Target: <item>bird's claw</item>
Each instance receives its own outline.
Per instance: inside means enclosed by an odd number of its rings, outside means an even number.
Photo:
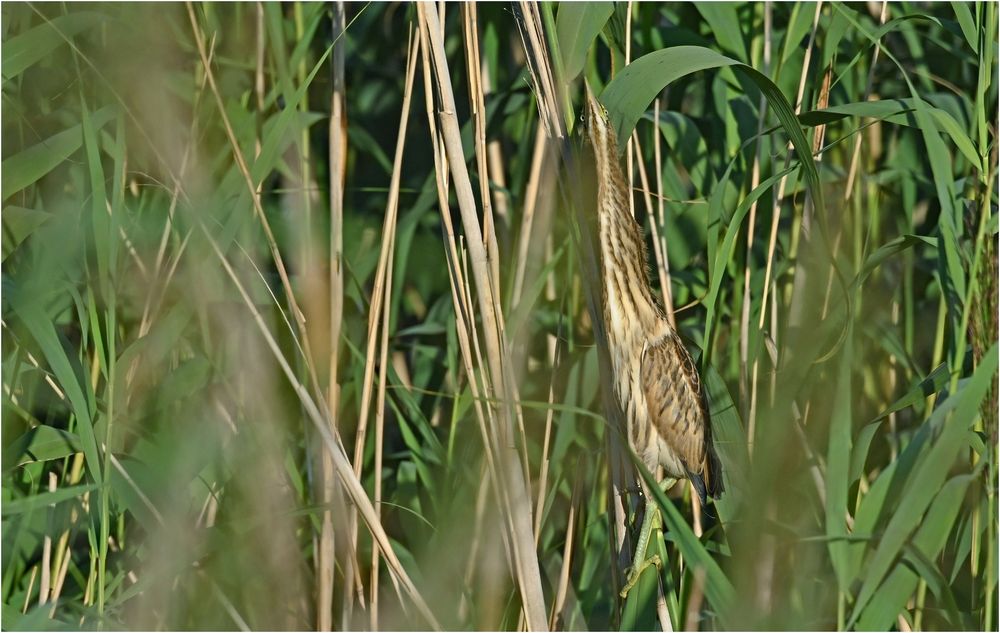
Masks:
[[[630,566],[627,575],[626,583],[620,593],[621,598],[626,598],[628,593],[637,583],[642,574],[651,564],[657,568],[658,572],[662,571],[662,562],[659,556],[655,554],[638,564]]]

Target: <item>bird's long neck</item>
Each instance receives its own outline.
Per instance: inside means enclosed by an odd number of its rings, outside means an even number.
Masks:
[[[650,290],[646,249],[641,229],[631,214],[628,187],[618,159],[614,136],[607,134],[602,147],[595,147],[598,197],[597,206],[601,252],[605,317],[610,334],[636,336],[640,333],[653,334],[661,320],[661,312]]]

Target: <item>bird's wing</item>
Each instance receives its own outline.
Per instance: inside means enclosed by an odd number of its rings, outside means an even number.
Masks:
[[[717,474],[711,471],[712,467],[708,446],[710,439],[708,424],[708,414],[703,400],[699,376],[692,358],[678,337],[672,333],[658,339],[647,347],[644,353],[641,366],[641,380],[650,418],[660,435],[678,456],[690,474],[702,477],[705,487],[713,495],[718,488],[710,478]]]

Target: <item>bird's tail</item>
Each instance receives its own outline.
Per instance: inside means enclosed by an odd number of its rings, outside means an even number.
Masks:
[[[707,490],[705,480],[701,474],[694,473],[689,471],[689,478],[696,490],[701,501],[702,508],[704,508],[706,503]]]
[[[714,499],[719,498],[725,489],[723,479],[723,472],[721,462],[712,446],[709,450],[708,489],[708,494]]]
[[[707,466],[702,473],[695,473],[688,470],[688,476],[697,492],[704,508],[708,497],[718,499],[725,490],[723,481],[721,464],[713,449],[709,453]]]

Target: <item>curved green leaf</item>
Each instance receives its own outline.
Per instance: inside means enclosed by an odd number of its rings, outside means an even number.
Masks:
[[[689,569],[705,569],[705,594],[712,607],[720,614],[727,614],[735,601],[735,589],[712,556],[694,533],[683,516],[660,488],[655,478],[630,450],[630,455],[662,513],[665,528],[672,536]]]
[[[826,509],[826,535],[831,538],[827,545],[840,590],[847,593],[851,580],[849,566],[850,545],[842,539],[848,535],[846,519],[848,511],[848,476],[851,454],[852,402],[852,373],[853,351],[852,339],[849,334],[841,353],[836,381],[836,389],[830,423],[827,456],[825,505]]]
[[[2,256],[3,261],[29,236],[38,228],[51,219],[52,214],[42,210],[13,206],[8,206],[3,209],[2,216],[3,233]]]
[[[54,18],[4,42],[0,51],[0,72],[6,80],[14,79],[32,65],[43,59],[72,36],[108,19],[107,16],[92,12],[76,12]]]
[[[887,630],[916,588],[919,579],[923,578],[936,596],[947,606],[951,621],[949,628],[960,628],[954,596],[940,571],[932,562],[944,546],[949,533],[961,508],[968,484],[974,479],[974,475],[963,475],[952,478],[938,493],[914,537],[911,543],[907,544],[901,560],[878,590],[859,620],[858,630]]]
[[[94,424],[95,408],[91,400],[87,397],[89,385],[81,384],[71,362],[62,345],[53,323],[46,313],[37,294],[26,289],[18,289],[10,294],[15,295],[12,303],[14,310],[40,347],[59,384],[65,393],[77,421],[80,438],[88,470],[99,486],[103,483],[103,479],[97,441],[94,432]]]
[[[76,125],[35,145],[4,159],[0,168],[0,198],[5,199],[35,182],[47,174],[73,154],[83,143],[82,125]],[[92,114],[91,120],[95,129],[99,129],[114,117],[116,111],[111,107],[106,107]]]
[[[98,487],[93,484],[88,484],[59,488],[53,491],[42,492],[35,495],[4,502],[0,511],[5,516],[23,513],[31,510],[53,505],[81,496],[87,492]]]
[[[587,54],[593,42],[597,38],[614,9],[613,2],[580,2],[578,3],[560,3],[556,17],[556,30],[565,81],[569,82],[580,74],[586,61]]]
[[[741,3],[729,2],[704,2],[695,4],[698,11],[709,25],[713,36],[722,48],[737,55],[741,61],[747,61],[747,51],[737,10]]]
[[[16,439],[4,451],[4,471],[9,470],[27,463],[59,459],[80,451],[81,445],[79,437],[72,433],[46,425],[40,425],[31,429]]]
[[[901,553],[911,533],[919,526],[931,499],[927,494],[927,490],[937,490],[941,488],[965,440],[965,433],[976,417],[981,401],[993,383],[998,364],[997,343],[985,354],[980,365],[966,385],[947,400],[955,399],[955,410],[946,423],[941,423],[939,435],[931,448],[915,466],[898,507],[891,517],[866,571],[865,577],[854,608],[849,626],[856,622],[889,572],[893,563]]]
[[[824,125],[851,116],[867,117],[911,127],[918,127],[918,123],[913,113],[917,107],[909,97],[904,99],[878,100],[850,103],[807,112],[800,115],[799,119],[804,125],[811,126]],[[972,141],[955,118],[949,112],[937,107],[925,105],[926,109],[963,155],[977,169],[981,169],[981,160]]]
[[[853,453],[850,474],[850,484],[856,481],[860,476],[865,464],[872,439],[884,419],[893,413],[904,409],[924,400],[930,395],[938,392],[947,384],[951,377],[947,363],[942,363],[927,376],[873,420],[866,425],[858,435]]]
[[[714,265],[710,266],[709,290],[703,302],[706,309],[706,327],[704,340],[706,345],[711,340],[710,336],[716,308],[716,301],[721,288],[722,279],[725,269],[725,264],[729,259],[735,246],[735,240],[744,219],[753,203],[785,176],[797,168],[791,167],[772,176],[760,184],[741,201],[729,223],[724,237],[722,246],[717,250]]]
[[[716,68],[730,67],[743,73],[756,84],[764,95],[770,108],[789,137],[799,157],[815,207],[821,218],[825,216],[825,205],[817,171],[810,147],[792,107],[779,88],[767,77],[752,67],[707,48],[696,46],[677,46],[649,53],[626,66],[608,85],[600,97],[616,130],[619,148],[623,148],[633,129],[657,94],[676,79],[698,71]]]

